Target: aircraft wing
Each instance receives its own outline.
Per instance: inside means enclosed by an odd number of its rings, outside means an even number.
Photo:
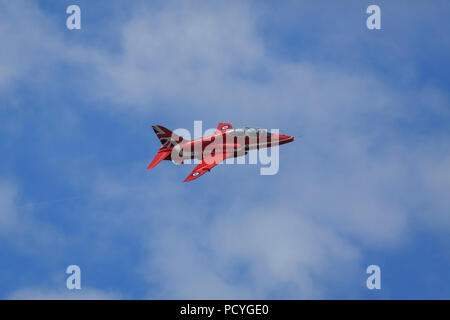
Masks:
[[[203,159],[201,163],[197,165],[191,173],[184,181],[185,182],[191,181],[196,179],[203,175],[205,173],[209,171],[218,164],[227,158],[232,156],[234,154],[230,153],[225,153],[223,154],[219,154],[213,155]]]

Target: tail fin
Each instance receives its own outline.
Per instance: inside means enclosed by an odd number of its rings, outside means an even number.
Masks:
[[[173,132],[162,126],[156,125],[152,126],[152,127],[161,143],[163,147],[171,148],[183,141],[183,138],[173,133]]]
[[[173,132],[162,126],[154,125],[153,128],[156,134],[162,145],[157,154],[150,164],[146,169],[151,169],[162,161],[166,159],[171,159],[171,153],[174,147],[178,144],[183,141],[183,138],[173,133]]]

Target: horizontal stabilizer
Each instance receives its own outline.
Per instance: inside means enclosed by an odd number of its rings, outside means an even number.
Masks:
[[[171,151],[166,149],[168,151],[161,151],[161,149],[160,149],[155,157],[147,168],[147,170],[151,169],[161,162],[163,160],[169,155],[170,155]]]

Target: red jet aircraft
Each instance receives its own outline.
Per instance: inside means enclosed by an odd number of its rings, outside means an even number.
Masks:
[[[214,134],[206,136],[193,140],[186,140],[170,131],[164,127],[158,125],[152,126],[162,145],[157,154],[146,170],[151,169],[164,160],[172,160],[176,163],[182,163],[187,159],[199,159],[201,162],[184,181],[190,181],[196,179],[209,171],[218,164],[227,158],[243,156],[247,154],[249,150],[272,147],[288,143],[294,141],[294,137],[286,135],[276,134],[270,133],[265,130],[245,127],[235,129],[228,123],[219,123],[216,131]]]

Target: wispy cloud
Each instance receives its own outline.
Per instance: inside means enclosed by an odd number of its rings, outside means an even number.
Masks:
[[[356,16],[353,6],[341,25],[323,23],[326,17],[335,17],[334,3],[320,12],[324,16],[317,21],[306,14],[320,10],[308,4],[300,21],[281,9],[285,21],[270,31],[268,21],[277,20],[265,4],[234,2],[209,3],[196,1],[185,4],[165,1],[154,6],[143,2],[128,8],[125,18],[119,9],[111,18],[119,21],[111,31],[115,36],[115,50],[83,39],[78,42],[33,2],[1,2],[0,35],[6,49],[0,52],[0,84],[5,118],[18,125],[0,129],[9,139],[8,150],[20,152],[14,147],[21,137],[32,138],[37,150],[45,150],[45,157],[39,158],[49,177],[61,176],[67,190],[82,190],[84,199],[63,216],[49,209],[45,219],[17,206],[17,192],[28,180],[10,161],[4,170],[23,179],[14,184],[4,180],[0,185],[0,233],[15,242],[32,240],[36,249],[46,248],[55,239],[66,239],[59,245],[84,252],[88,269],[94,255],[110,262],[134,247],[133,271],[116,264],[116,271],[136,274],[146,285],[144,296],[154,298],[292,298],[329,297],[330,288],[346,288],[343,296],[352,295],[366,269],[360,263],[367,250],[401,250],[416,232],[447,234],[450,205],[446,196],[450,183],[448,159],[448,93],[437,83],[422,80],[421,52],[407,50],[417,42],[413,39],[396,40],[399,34],[386,26],[382,34],[371,35],[371,45],[364,30],[352,29],[357,19],[364,28],[363,17]],[[189,168],[165,163],[148,173],[141,158],[152,151],[137,151],[129,145],[140,144],[136,149],[153,148],[148,123],[167,120],[166,126],[192,126],[192,120],[203,120],[211,126],[220,121],[279,128],[289,134],[303,134],[301,139],[281,150],[280,174],[264,178],[247,166],[220,166],[193,185],[180,182]],[[30,285],[17,291],[11,297],[74,297],[65,291]],[[412,13],[409,17],[428,26],[437,13],[433,8],[422,18]],[[86,297],[112,297],[108,293],[94,289],[85,291]],[[108,166],[115,154],[126,155],[131,161]],[[35,137],[27,136],[26,121],[37,122]],[[307,28],[312,30],[317,45],[308,45]],[[64,232],[68,225],[75,225],[78,234]],[[35,110],[30,114],[22,111],[14,118],[10,110]],[[54,90],[54,86],[71,95],[69,99]],[[299,39],[289,30],[295,27],[301,35]],[[398,12],[399,5],[390,5],[391,12]],[[19,94],[24,85],[32,93]],[[56,188],[42,180],[43,188]],[[66,259],[71,252],[57,251]],[[448,51],[448,43],[444,41],[441,48]],[[34,242],[40,235],[48,240]],[[8,156],[19,162],[24,157]],[[403,53],[408,60],[401,65]]]

